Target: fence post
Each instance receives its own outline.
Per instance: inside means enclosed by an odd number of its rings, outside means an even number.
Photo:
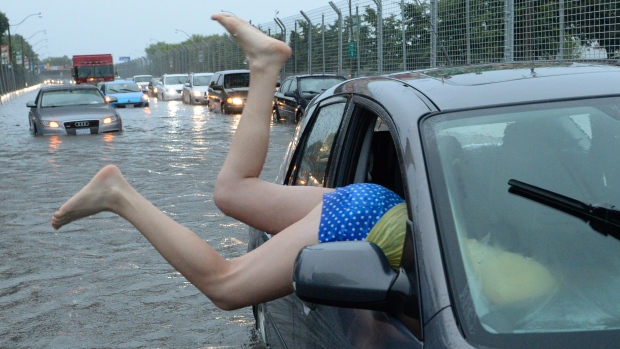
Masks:
[[[505,22],[504,45],[504,58],[505,62],[513,62],[514,60],[514,0],[505,0]]]
[[[312,32],[313,26],[311,21],[309,17],[302,11],[300,11],[300,12],[304,18],[305,18],[308,23],[308,74],[312,74]]]
[[[282,41],[285,43],[286,43],[286,27],[280,19],[276,17],[274,20],[278,26],[279,26],[282,31],[283,35]],[[283,80],[286,76],[286,64],[284,64],[282,70],[280,79]]]
[[[322,14],[321,35],[322,33],[322,73],[325,74],[325,29],[324,18],[324,14]]]
[[[558,59],[563,60],[564,58],[564,47],[565,27],[565,20],[564,16],[565,16],[564,0],[559,0],[559,55]]]
[[[466,60],[467,64],[471,64],[471,28],[470,7],[470,0],[466,0]]]
[[[438,30],[437,25],[438,19],[438,9],[436,0],[430,0],[431,8],[431,31],[430,36],[431,34],[430,40],[431,38],[430,47],[430,67],[437,67],[437,48]]]
[[[383,11],[382,10],[382,0],[373,0],[377,6],[377,50],[378,60],[377,64],[378,66],[378,74],[381,75],[383,74],[383,34],[382,15]]]
[[[341,13],[337,6],[331,1],[329,1],[330,6],[334,9],[338,16],[338,64],[337,73],[338,75],[342,75],[343,56],[342,57],[343,43],[343,18]]]

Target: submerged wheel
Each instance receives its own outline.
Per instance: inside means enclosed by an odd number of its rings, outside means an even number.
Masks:
[[[228,109],[225,103],[221,103],[221,114],[226,114],[228,113]]]

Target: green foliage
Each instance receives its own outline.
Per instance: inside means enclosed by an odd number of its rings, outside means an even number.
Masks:
[[[9,21],[5,14],[2,12],[0,12],[0,38],[4,37],[9,27]]]

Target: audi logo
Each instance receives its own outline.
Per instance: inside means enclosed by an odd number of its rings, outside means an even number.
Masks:
[[[87,121],[81,121],[79,122],[75,122],[75,127],[85,127],[89,126],[89,122]]]

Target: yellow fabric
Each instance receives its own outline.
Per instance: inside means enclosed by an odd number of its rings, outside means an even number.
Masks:
[[[391,267],[396,270],[399,268],[401,259],[406,229],[407,211],[405,202],[393,207],[382,216],[369,233],[365,240],[374,243],[380,247],[386,256]]]
[[[468,239],[466,245],[466,253],[476,278],[481,285],[483,294],[493,303],[499,305],[506,305],[551,294],[557,286],[557,282],[551,273],[546,267],[535,260],[515,253],[505,251],[499,248],[485,244],[473,239]]]

